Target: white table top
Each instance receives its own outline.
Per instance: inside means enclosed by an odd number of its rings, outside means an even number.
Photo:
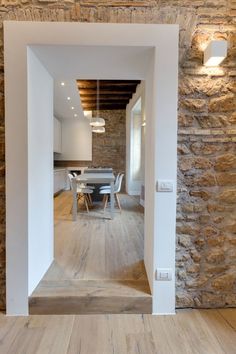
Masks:
[[[84,173],[80,175],[75,179],[79,182],[86,183],[110,183],[114,181],[115,179],[115,177],[113,173]]]

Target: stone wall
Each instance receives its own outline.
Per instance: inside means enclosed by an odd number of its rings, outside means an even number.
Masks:
[[[105,133],[100,134],[98,133],[93,133],[92,152],[92,163],[93,167],[106,166],[111,166],[116,173],[121,172],[125,173],[126,163],[126,110],[101,110],[98,115],[105,119]],[[122,185],[124,190],[125,183],[123,181]],[[96,116],[96,112],[93,112],[93,115]]]
[[[3,82],[4,78],[2,20],[52,21],[111,22],[124,23],[178,23],[180,27],[179,127],[178,136],[179,140],[177,237],[177,307],[215,307],[236,305],[236,225],[235,215],[236,203],[236,120],[235,112],[236,44],[236,0],[174,0],[118,1],[92,0],[88,1],[62,0],[2,0],[0,8],[1,35],[0,68],[0,187],[1,220],[0,237],[0,305],[3,309],[5,305],[5,218],[4,141]],[[229,42],[229,56],[219,69],[210,69],[202,66],[202,49],[211,38],[227,38]]]
[[[78,166],[101,167],[112,167],[115,173],[121,172],[125,173],[126,163],[126,110],[100,110],[98,115],[104,118],[106,123],[105,128],[105,133],[100,134],[98,133],[93,133],[92,140],[92,161],[60,161],[62,160],[55,161],[55,166],[61,167],[64,166]],[[125,182],[125,177],[122,183],[122,189],[124,192]],[[96,116],[96,111],[94,111],[92,115]]]
[[[236,52],[236,33],[232,33],[229,27],[222,26],[220,32],[214,27],[199,24],[193,36],[192,45],[187,54],[180,73],[179,95],[178,170],[177,250],[177,303],[181,306],[215,307],[236,305],[236,178],[236,72],[235,68],[236,64],[235,56]],[[202,57],[201,48],[211,39],[223,38],[229,40],[229,54],[222,67],[211,69],[202,67]]]

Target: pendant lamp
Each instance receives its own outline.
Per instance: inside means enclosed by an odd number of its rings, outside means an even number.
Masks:
[[[105,124],[105,120],[103,118],[99,117],[99,80],[97,80],[97,101],[96,99],[97,116],[92,118],[91,117],[90,124],[93,127],[103,127]],[[106,131],[104,127],[104,131],[99,131],[99,133]],[[93,129],[92,131],[94,132],[98,132]]]
[[[93,126],[92,128],[92,132],[97,133],[104,133],[105,131],[105,127],[103,126]]]

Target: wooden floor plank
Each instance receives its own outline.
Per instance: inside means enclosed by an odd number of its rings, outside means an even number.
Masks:
[[[0,316],[0,353],[8,354],[76,354],[154,354],[235,354],[236,342],[235,330],[229,323],[229,318],[234,320],[236,313],[236,309],[228,310],[181,310],[174,316],[130,315],[93,315],[63,316],[45,316],[13,317]],[[225,317],[221,315],[225,312]]]
[[[232,328],[236,331],[236,316],[235,309],[231,308],[226,308],[228,309],[219,309],[218,311],[221,315]]]
[[[42,338],[45,331],[45,326],[31,326],[32,317],[28,319],[19,319],[19,321],[21,325],[18,325],[18,330],[17,334],[12,342],[11,342],[8,350],[3,353],[10,354],[15,353],[19,354],[36,353],[37,350],[40,344]]]
[[[199,315],[199,311],[191,310],[185,310],[175,316],[161,316],[157,321],[155,317],[148,317],[149,324],[152,329],[154,341],[157,348],[159,348],[159,352],[164,354],[167,352],[179,354],[191,353],[192,354],[198,353],[217,354],[222,353],[222,349],[216,338],[207,324]]]
[[[91,354],[89,353],[98,354],[109,354],[114,353],[113,348],[113,343],[108,326],[108,318],[104,316],[98,316],[90,315],[92,316],[77,317],[74,324],[73,331],[70,341],[68,350],[68,354],[82,353]]]
[[[148,353],[149,354],[156,354],[157,352],[154,342],[153,337],[151,332],[146,332],[148,333],[143,333],[138,335],[130,334],[132,335],[127,335],[126,339],[127,343],[127,353],[131,354],[135,353],[144,354]]]
[[[36,354],[63,354],[67,352],[73,328],[74,322],[74,316],[52,316],[48,319],[44,315],[44,321],[46,318],[46,325],[45,330],[42,337],[39,345],[35,353]]]
[[[224,317],[222,317],[218,310],[203,310],[197,315],[202,318],[211,330],[212,333],[215,337],[223,350],[228,354],[235,354],[236,350],[236,332],[234,328],[226,321]],[[234,311],[235,315],[236,315],[235,309]],[[202,320],[201,323],[203,322]]]
[[[0,353],[7,353],[11,344],[15,339],[21,326],[20,321],[20,319],[16,317],[8,317],[1,315],[0,318]]]

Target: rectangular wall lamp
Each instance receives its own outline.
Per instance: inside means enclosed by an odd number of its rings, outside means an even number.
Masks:
[[[227,41],[225,40],[214,40],[210,42],[204,51],[204,65],[207,66],[216,66],[220,64],[225,58],[227,55]]]

